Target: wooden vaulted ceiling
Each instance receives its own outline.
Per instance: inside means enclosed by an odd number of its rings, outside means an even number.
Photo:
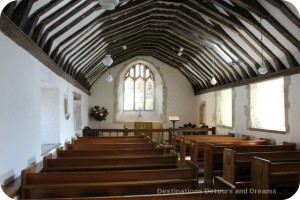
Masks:
[[[190,82],[196,94],[200,94],[218,88],[246,83],[253,80],[285,74],[299,73],[300,53],[300,21],[296,11],[289,3],[281,0],[121,0],[117,7],[111,11],[105,11],[96,0],[24,0],[12,2],[5,7],[1,17],[13,22],[21,31],[47,55],[56,66],[58,71],[62,71],[65,77],[74,80],[84,88],[89,91],[95,81],[109,69],[101,63],[106,53],[111,54],[114,61],[112,67],[120,63],[137,56],[152,56],[179,70]],[[260,75],[257,71],[262,61],[262,49],[261,42],[263,43],[263,57],[268,71],[267,75]],[[217,86],[212,86],[210,82],[213,72],[217,80]],[[178,56],[179,48],[183,48],[182,55]],[[122,49],[122,45],[126,45],[127,49]],[[261,33],[264,39],[261,41]],[[2,25],[2,29],[7,27]]]

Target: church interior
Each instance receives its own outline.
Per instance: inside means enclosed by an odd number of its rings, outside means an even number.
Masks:
[[[300,27],[299,2],[290,0],[52,0],[16,0],[3,4],[0,21],[0,85],[1,91],[0,118],[0,183],[4,194],[14,199],[71,200],[147,199],[151,200],[160,199],[234,199],[285,199],[296,194],[300,181],[300,92]]]

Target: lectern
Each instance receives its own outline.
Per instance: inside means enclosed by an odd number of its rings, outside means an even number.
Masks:
[[[177,116],[169,116],[169,122],[170,120],[173,124],[173,129],[175,129],[175,122],[178,121],[179,121],[179,117]]]

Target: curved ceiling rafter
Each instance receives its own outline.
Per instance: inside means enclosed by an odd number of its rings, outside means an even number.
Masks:
[[[70,1],[56,0],[37,4],[37,0],[21,0],[17,7],[15,2],[9,3],[2,12],[39,47],[41,51],[49,57],[65,75],[72,78],[88,90],[109,69],[101,62],[106,53],[111,54],[114,60],[113,67],[137,56],[151,56],[175,68],[187,78],[196,94],[200,94],[204,91],[210,91],[214,88],[221,88],[235,83],[237,85],[268,76],[259,74],[257,70],[261,61],[261,43],[264,50],[263,60],[268,68],[268,74],[287,73],[294,68],[299,67],[300,47],[300,28],[300,21],[284,2],[277,0],[266,0],[266,4],[258,0],[169,0],[121,0],[114,10],[108,11],[103,10],[96,0],[74,0]],[[276,20],[279,16],[272,16],[274,7],[294,26],[290,29]],[[210,83],[213,68],[218,84],[214,87]],[[259,18],[266,20],[268,26],[262,27]],[[265,39],[263,44],[260,39],[261,31]],[[179,48],[183,48],[182,54],[178,55]],[[299,34],[297,34],[296,26],[299,30]],[[126,50],[121,48],[126,45]]]

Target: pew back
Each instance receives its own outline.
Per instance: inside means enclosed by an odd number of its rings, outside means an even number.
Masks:
[[[167,152],[165,148],[146,148],[144,149],[139,149],[138,151],[135,149],[108,149],[88,150],[67,150],[57,149],[57,157],[61,158],[80,157],[124,157],[142,155],[148,156],[149,155],[162,155]]]
[[[176,153],[172,153],[170,154],[159,155],[147,156],[125,157],[116,157],[94,158],[65,158],[53,159],[48,157],[44,157],[43,163],[44,167],[44,171],[79,171],[98,170],[96,171],[103,170],[118,170],[141,169],[146,169],[169,168],[176,168],[178,164],[178,158]]]
[[[269,191],[259,195],[255,194],[251,195],[253,200],[259,199],[261,200],[280,199],[286,199],[294,195],[297,190],[299,186],[300,178],[299,180],[300,162],[300,157],[298,156],[292,160],[288,160],[287,158],[290,158],[287,153],[279,162],[277,157],[275,160],[269,160],[264,158],[252,157],[252,174],[251,187],[254,190]]]
[[[242,137],[232,137],[224,135],[224,136],[217,135],[214,137],[194,137],[193,139],[191,138],[181,137],[180,146],[180,163],[183,167],[185,164],[185,159],[187,152],[187,147],[190,147],[190,151],[199,151],[195,148],[204,148],[204,144],[210,142],[227,142],[240,141],[244,141],[249,140],[249,137],[246,136]]]
[[[67,149],[71,150],[75,149],[76,150],[88,150],[105,149],[129,149],[136,148],[134,149],[150,148],[154,148],[156,147],[156,143],[152,142],[150,143],[114,143],[96,144],[67,144]]]
[[[128,138],[124,136],[125,137],[114,138],[110,138],[92,137],[80,137],[71,141],[73,142],[71,143],[76,144],[95,144],[112,143],[146,143],[151,142],[151,138],[150,137],[140,138]]]
[[[223,175],[223,179],[237,186],[242,187],[249,187],[251,178],[251,163],[252,157],[256,156],[279,161],[282,160],[290,160],[288,161],[296,160],[300,159],[300,151],[281,151],[283,147],[289,145],[282,145],[281,148],[275,149],[271,149],[265,148],[263,153],[261,152],[262,148],[252,149],[252,152],[238,152],[238,149],[232,150],[234,149],[224,149],[224,160],[223,167],[224,171]],[[287,159],[286,156],[290,157]]]
[[[254,149],[261,149],[256,151],[259,151],[265,149],[271,149],[268,151],[273,151],[271,150],[275,148],[269,148],[269,147],[274,145],[265,145],[270,143],[269,142],[268,140],[255,140],[253,141],[245,141],[226,143],[206,143],[204,146],[204,172],[205,170],[204,176],[204,180],[205,184],[211,187],[212,187],[213,181],[213,177],[216,175],[221,175],[223,170],[223,152],[225,148],[238,149],[242,151],[250,151]],[[200,155],[197,151],[197,156],[191,155],[191,159],[194,163],[196,159],[197,163],[198,162],[198,158],[194,158]],[[285,146],[285,147],[281,149],[292,150],[296,146]],[[196,154],[195,151],[194,154]]]

